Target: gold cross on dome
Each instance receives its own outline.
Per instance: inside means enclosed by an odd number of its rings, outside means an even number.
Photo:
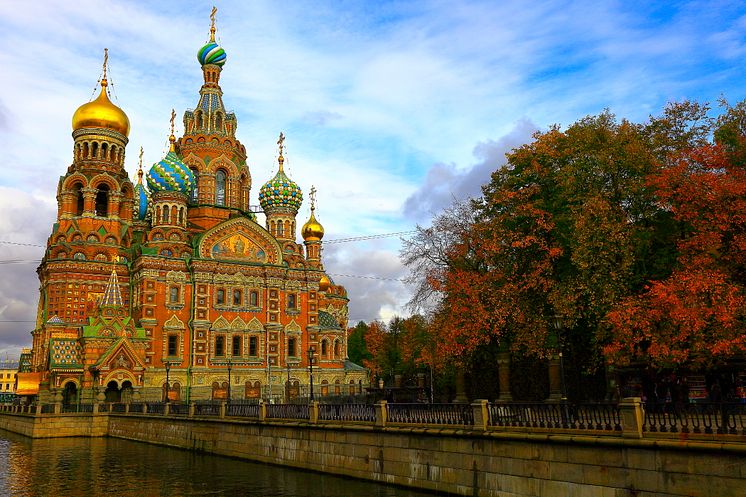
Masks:
[[[175,123],[176,116],[175,109],[172,109],[171,117],[170,121],[171,131],[171,135],[174,135]]]
[[[284,145],[285,137],[283,133],[284,132],[281,132],[278,139],[277,143],[279,147],[279,155],[282,156],[283,154]]]
[[[312,185],[309,195],[311,202],[311,210],[315,210],[316,193],[317,191],[314,185],[313,187]]]
[[[216,32],[215,23],[215,19],[217,11],[217,8],[213,5],[212,10],[210,16],[211,21],[210,36],[210,40],[211,42],[215,42],[215,30]]]

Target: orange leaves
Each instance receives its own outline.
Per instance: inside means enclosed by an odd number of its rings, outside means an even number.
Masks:
[[[607,316],[615,336],[605,350],[610,360],[623,362],[635,358],[644,358],[655,364],[670,366],[685,363],[704,365],[724,359],[737,353],[745,353],[746,293],[744,277],[743,230],[743,210],[746,206],[746,175],[742,169],[730,163],[724,151],[719,146],[704,146],[683,154],[672,166],[663,169],[650,179],[664,205],[671,210],[682,234],[678,242],[678,266],[669,277],[659,281],[653,281],[639,298],[628,299]]]

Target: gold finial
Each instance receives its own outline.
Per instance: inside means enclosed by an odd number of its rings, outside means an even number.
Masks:
[[[315,186],[312,185],[309,195],[311,202],[311,209],[312,213],[315,209],[316,195],[317,189],[316,191]]]
[[[175,126],[175,122],[176,116],[175,109],[172,109],[171,117],[170,122],[170,130],[171,130],[169,138],[170,146],[170,152],[175,152],[175,138],[174,134]]]
[[[215,18],[217,11],[217,7],[213,6],[210,16],[211,21],[210,36],[210,42],[215,42],[215,34],[216,30],[215,25]]]
[[[279,169],[282,173],[283,169],[284,159],[283,154],[285,137],[283,133],[284,132],[281,132],[278,139],[277,143],[279,147],[279,158],[278,156]]]
[[[105,48],[104,51],[103,70],[103,74],[101,82],[101,86],[106,87],[108,83],[107,78],[108,53],[108,48]]]
[[[142,184],[143,171],[142,167],[143,151],[143,147],[141,146],[140,148],[139,159],[138,178],[138,184]]]

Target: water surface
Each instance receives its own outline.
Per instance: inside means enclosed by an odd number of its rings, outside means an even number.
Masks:
[[[90,438],[32,439],[0,430],[0,496],[35,497],[102,496],[135,497],[163,496],[174,497],[209,496],[291,497],[422,497],[434,495],[375,483],[203,454],[113,438]]]

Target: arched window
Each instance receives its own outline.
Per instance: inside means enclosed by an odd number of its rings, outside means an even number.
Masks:
[[[287,355],[290,357],[295,357],[296,355],[296,339],[294,338],[288,338],[288,348]]]
[[[83,214],[84,206],[84,199],[82,191],[82,183],[77,183],[73,186],[73,190],[75,193],[75,202],[76,200],[75,214],[79,216]]]
[[[215,123],[215,130],[219,132],[222,131],[222,117],[220,113],[218,113],[216,114]]]
[[[215,201],[216,205],[224,206],[226,202],[226,173],[222,170],[218,170],[216,174],[216,178]]]
[[[239,335],[234,335],[232,338],[232,356],[239,357],[242,355],[242,337]]]
[[[224,356],[225,354],[225,337],[223,336],[217,336],[215,339],[215,356],[220,357]]]
[[[339,358],[340,356],[340,350],[341,348],[340,343],[339,341],[335,341],[334,344],[334,356],[335,358]]]
[[[282,221],[278,221],[276,226],[277,230],[276,236],[280,237],[283,236],[283,226]]]
[[[258,292],[254,291],[251,291],[249,295],[250,305],[255,307],[258,306]]]
[[[169,222],[169,216],[170,210],[169,206],[164,206],[162,212],[162,223],[164,224],[168,224]]]
[[[194,177],[194,186],[191,194],[190,201],[195,204],[199,203],[198,202],[198,191],[199,177],[199,173],[197,169],[196,168],[192,168],[191,170]]]
[[[328,351],[328,344],[327,340],[323,340],[321,344],[321,355],[324,359],[327,355]]]
[[[109,186],[106,184],[99,184],[95,202],[95,208],[96,216],[103,217],[107,217],[108,215]]]

